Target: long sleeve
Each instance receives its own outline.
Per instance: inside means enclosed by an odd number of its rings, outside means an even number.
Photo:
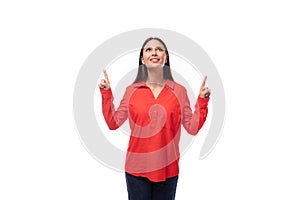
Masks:
[[[107,90],[103,89],[100,89],[100,90],[102,97],[102,112],[105,120],[110,130],[114,130],[118,128],[124,123],[128,116],[128,100],[126,97],[126,91],[120,103],[120,104],[116,111],[115,108],[113,101],[113,95],[111,89]]]
[[[207,107],[208,105],[209,98],[202,98],[198,96],[196,104],[194,114],[192,111],[190,107],[190,103],[187,94],[186,90],[183,91],[180,96],[181,100],[182,114],[182,123],[187,132],[192,135],[196,135],[203,125],[206,120],[208,109]]]

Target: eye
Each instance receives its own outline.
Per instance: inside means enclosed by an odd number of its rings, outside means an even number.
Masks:
[[[157,50],[161,52],[162,52],[164,51],[165,50],[160,47],[157,47]]]
[[[151,48],[145,48],[147,49],[144,51],[149,52],[151,51]]]

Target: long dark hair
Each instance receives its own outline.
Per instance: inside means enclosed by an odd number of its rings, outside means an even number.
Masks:
[[[163,75],[164,79],[173,81],[175,79],[173,79],[170,67],[169,54],[167,48],[165,44],[160,38],[155,37],[151,37],[147,39],[146,39],[141,48],[139,58],[139,65],[138,72],[136,78],[134,82],[135,83],[143,81],[146,81],[148,77],[148,72],[146,66],[142,63],[143,51],[144,48],[147,43],[152,40],[156,40],[160,42],[164,47],[167,57],[167,61],[163,67]]]

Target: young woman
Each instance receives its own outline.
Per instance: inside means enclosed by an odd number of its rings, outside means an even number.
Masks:
[[[182,124],[189,134],[196,135],[205,122],[208,110],[207,106],[209,101],[210,91],[208,87],[205,87],[206,77],[204,78],[195,107],[195,111],[192,112],[186,90],[183,86],[174,81],[171,73],[168,50],[164,42],[158,38],[148,38],[143,44],[140,52],[138,73],[135,82],[128,86],[120,103],[119,107],[116,110],[113,103],[113,97],[107,73],[104,71],[105,78],[99,84],[100,91],[102,95],[102,111],[108,127],[112,130],[119,128],[128,118],[130,124],[131,134],[126,157],[125,172],[129,200],[171,200],[175,198],[176,188],[178,179],[179,169],[178,164],[180,156],[179,147],[180,133]]]

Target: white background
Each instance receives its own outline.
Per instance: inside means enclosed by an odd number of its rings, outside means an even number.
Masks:
[[[1,156],[0,173],[0,199],[126,199],[126,189],[124,175],[105,167],[92,158],[80,142],[73,119],[72,106],[74,86],[77,74],[86,58],[98,45],[117,34],[139,28],[160,28],[169,29],[183,34],[198,43],[209,55],[218,69],[225,88],[227,106],[225,123],[221,138],[213,152],[205,160],[198,160],[199,150],[197,141],[205,139],[199,135],[192,147],[181,160],[177,199],[201,199],[210,200],[229,199],[233,200],[248,199],[299,199],[300,169],[299,154],[300,150],[299,121],[299,81],[297,72],[300,66],[299,55],[300,51],[299,8],[296,0],[269,1],[265,0],[193,1],[112,1],[1,1],[0,6],[0,91],[1,95],[0,114],[0,152]]]

